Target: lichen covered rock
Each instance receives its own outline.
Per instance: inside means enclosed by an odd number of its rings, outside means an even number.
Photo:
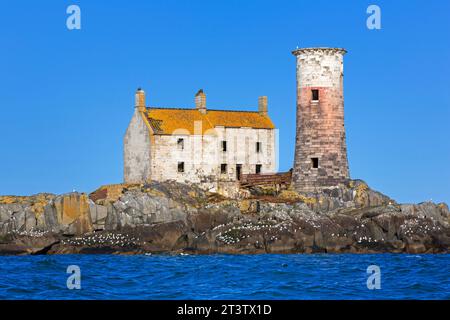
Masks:
[[[58,196],[52,195],[40,195],[29,197],[0,197],[0,254],[104,253],[188,252],[199,253],[280,253],[349,252],[356,253],[379,252],[399,252],[422,253],[448,252],[450,247],[450,213],[447,205],[428,202],[417,204],[398,204],[390,198],[370,189],[363,181],[355,180],[345,185],[309,193],[300,193],[290,190],[252,191],[241,193],[241,197],[232,199],[204,191],[196,186],[172,182],[135,185],[115,185],[102,187],[90,195],[73,193]]]
[[[92,221],[89,200],[86,194],[80,194],[75,192],[59,196],[49,201],[44,210],[45,228],[49,231],[56,233],[73,234],[78,235],[94,231]]]

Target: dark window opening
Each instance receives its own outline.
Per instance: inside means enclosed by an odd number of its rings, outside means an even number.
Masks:
[[[178,162],[178,172],[181,173],[185,172],[184,162]]]
[[[184,140],[183,138],[179,138],[177,141],[177,145],[180,150],[184,150]]]
[[[227,164],[221,164],[221,174],[226,174],[227,172]]]
[[[261,142],[256,142],[256,152],[259,153],[261,152]]]
[[[319,90],[315,89],[313,89],[312,92],[312,100],[314,101],[318,101],[319,99]]]
[[[256,174],[260,174],[261,173],[262,165],[261,164],[257,164],[256,167]]]
[[[227,151],[227,142],[226,141],[222,141],[222,151],[225,152]]]
[[[241,179],[241,172],[242,166],[241,164],[237,164],[236,167],[236,179],[239,180]]]
[[[314,168],[318,168],[319,166],[319,159],[317,158],[311,158],[312,166]]]

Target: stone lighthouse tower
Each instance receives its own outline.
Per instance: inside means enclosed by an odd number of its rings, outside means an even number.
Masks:
[[[344,121],[343,78],[343,57],[346,51],[339,48],[303,48],[292,51],[297,60],[297,91],[296,138],[295,155],[292,180],[293,187],[298,191],[313,191],[321,188],[335,186],[346,181],[349,177]]]

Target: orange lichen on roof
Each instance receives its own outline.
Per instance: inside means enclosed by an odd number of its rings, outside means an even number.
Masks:
[[[209,122],[205,114],[202,113],[195,109],[173,109],[149,108],[147,111],[147,117],[152,128],[155,134],[173,134],[177,132],[181,134],[190,134],[203,134],[207,131],[214,128]]]
[[[271,120],[267,115],[263,115],[256,111],[255,112],[243,111],[234,111],[212,110],[208,110],[206,115],[208,119],[214,126],[235,127],[247,127],[259,129],[274,129],[275,127]]]
[[[155,134],[214,134],[214,127],[232,127],[236,128],[243,127],[247,127],[261,129],[274,129],[275,127],[270,119],[267,115],[263,115],[258,112],[242,111],[208,110],[204,115],[196,109],[184,109],[156,108],[152,107],[147,109],[147,118]]]

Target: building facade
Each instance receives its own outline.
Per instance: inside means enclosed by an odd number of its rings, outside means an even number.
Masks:
[[[303,48],[292,51],[297,60],[297,94],[296,135],[295,154],[292,181],[293,187],[299,191],[313,191],[320,188],[336,186],[349,180],[349,172],[344,122],[343,75],[343,57],[346,51],[339,48]]]
[[[228,194],[235,190],[241,174],[271,173],[276,171],[275,128],[267,113],[267,97],[260,97],[258,101],[258,111],[235,111],[206,109],[206,94],[201,90],[195,95],[195,109],[146,107],[144,90],[138,89],[136,96],[135,110],[124,138],[124,183],[143,183],[151,181],[163,181],[172,180],[185,183],[198,183],[207,189]]]

